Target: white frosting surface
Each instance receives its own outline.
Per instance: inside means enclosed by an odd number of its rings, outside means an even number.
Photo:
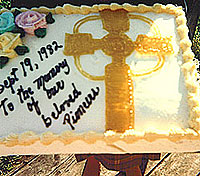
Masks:
[[[82,102],[85,101],[85,97],[91,92],[91,88],[100,87],[99,94],[93,102],[91,106],[76,124],[74,124],[75,129],[74,132],[79,133],[91,131],[102,133],[105,131],[105,85],[104,81],[91,81],[81,75],[76,68],[74,64],[74,58],[63,54],[65,37],[65,33],[72,33],[73,26],[77,21],[86,16],[77,15],[54,15],[55,23],[48,26],[46,37],[42,39],[28,35],[23,39],[25,44],[30,48],[30,52],[24,56],[20,56],[11,60],[0,72],[0,84],[2,84],[9,74],[12,68],[18,68],[16,74],[19,79],[13,87],[16,92],[12,95],[10,89],[5,89],[0,96],[0,101],[7,97],[6,105],[11,101],[14,106],[14,112],[10,111],[7,117],[3,112],[3,107],[0,108],[0,137],[4,137],[12,133],[22,133],[28,131],[32,131],[38,134],[49,131],[56,133],[60,133],[64,131],[72,131],[68,124],[63,125],[64,114],[71,112],[74,113]],[[172,36],[174,41],[173,45],[175,53],[169,57],[165,57],[166,61],[162,69],[155,73],[147,77],[142,77],[134,78],[135,125],[135,129],[139,131],[145,130],[146,131],[157,129],[158,130],[167,130],[176,127],[188,127],[189,110],[186,99],[187,97],[183,75],[181,71],[182,58],[179,50],[176,30],[175,20],[172,15],[148,13],[143,15],[155,21],[161,32],[161,37]],[[25,89],[31,87],[34,92],[33,96],[35,100],[39,100],[39,106],[42,114],[46,117],[51,117],[51,112],[56,111],[52,103],[56,103],[58,106],[64,102],[73,91],[72,82],[76,87],[82,93],[68,109],[59,116],[58,120],[52,119],[52,123],[50,127],[46,128],[40,114],[38,116],[35,111],[29,112],[26,104],[32,101],[28,98],[22,105],[19,101],[19,97],[15,94],[21,84]],[[45,85],[49,88],[55,86],[57,81],[64,80],[64,90],[60,90],[58,94],[49,101],[43,89],[38,90],[33,82],[37,78],[46,73],[56,65],[64,60],[65,58],[70,68],[70,72],[67,76],[64,72],[67,68],[61,69],[60,73]],[[85,71],[95,75],[103,75],[105,66],[111,62],[111,58],[107,56],[99,49],[94,55],[89,55],[81,56],[81,63]],[[139,56],[138,53],[134,52],[127,59],[127,61],[135,71],[149,67],[156,64],[158,58],[154,57]],[[126,33],[134,42],[138,34],[154,35],[147,24],[138,20],[131,20],[130,27],[130,31]],[[101,38],[107,34],[107,31],[103,30],[101,20],[86,23],[80,27],[80,32],[85,33],[92,33],[93,38]],[[49,56],[49,58],[41,61],[37,52],[42,47],[52,43],[54,40],[63,45],[63,47]],[[29,71],[29,67],[25,67],[27,71],[27,77],[23,76],[22,68],[20,64],[25,58],[30,58],[34,68],[33,72]],[[34,64],[35,62],[40,66],[37,70]]]

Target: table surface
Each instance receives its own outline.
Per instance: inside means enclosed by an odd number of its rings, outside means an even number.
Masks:
[[[54,155],[30,155],[10,157],[0,157],[0,166],[4,166],[0,168],[0,175],[27,176],[31,176],[35,175],[40,176],[81,176],[82,171],[85,163],[85,161],[78,163],[76,161],[74,154],[58,154]],[[173,154],[165,153],[161,153],[161,160],[155,161],[149,161],[145,174],[147,176],[149,175],[154,176],[164,176],[169,175],[186,176],[190,175],[193,176],[197,175],[200,171],[199,165],[200,157],[200,153],[171,153]],[[101,176],[114,176],[118,173],[115,171],[110,171],[101,165]]]

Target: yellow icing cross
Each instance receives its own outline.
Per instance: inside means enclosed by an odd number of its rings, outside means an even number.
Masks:
[[[105,80],[106,98],[106,130],[113,130],[117,132],[123,132],[128,129],[134,127],[134,108],[133,87],[132,76],[144,76],[161,69],[164,64],[164,55],[168,55],[173,53],[173,48],[171,44],[171,38],[164,38],[160,37],[159,30],[154,26],[157,37],[149,37],[145,35],[138,35],[136,41],[133,41],[124,33],[129,31],[130,19],[139,19],[152,26],[154,22],[150,19],[140,15],[133,15],[122,9],[120,10],[104,10],[100,12],[100,16],[95,15],[86,17],[80,20],[74,25],[73,34],[66,33],[64,54],[68,56],[74,56],[76,66],[81,74],[89,79],[97,81]],[[112,57],[112,63],[105,66],[105,76],[94,76],[84,71],[80,63],[80,55],[93,54],[97,50],[102,50],[107,55]],[[141,54],[150,55],[155,55],[159,58],[156,66],[151,69],[145,70],[145,73],[133,73],[128,64],[126,64],[126,58],[135,50]],[[109,33],[101,39],[93,39],[91,34],[87,33],[79,33],[79,28],[85,23],[89,21],[93,21],[96,20],[102,20],[103,28]]]

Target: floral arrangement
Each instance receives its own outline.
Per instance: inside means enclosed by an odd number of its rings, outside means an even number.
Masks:
[[[22,12],[16,9],[13,13],[9,12],[5,12],[0,15],[0,68],[2,68],[6,65],[9,60],[10,59],[15,57],[18,55],[23,55],[29,52],[29,48],[27,46],[23,45],[21,38],[28,34],[37,36],[38,38],[42,38],[46,36],[46,34],[47,24],[51,24],[55,21],[53,18],[51,12],[47,15],[34,11],[30,11]]]

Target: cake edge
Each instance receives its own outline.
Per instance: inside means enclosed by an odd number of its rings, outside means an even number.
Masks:
[[[123,134],[116,134],[115,132],[111,131],[102,134],[91,132],[80,134],[75,134],[71,132],[64,132],[58,135],[54,134],[50,132],[46,132],[38,135],[31,131],[25,132],[21,134],[12,134],[6,137],[0,139],[0,143],[9,147],[17,145],[30,145],[38,141],[45,145],[50,145],[53,141],[58,140],[62,141],[64,144],[68,144],[74,141],[78,140],[82,140],[88,143],[93,143],[98,140],[106,141],[106,143],[112,143],[119,140],[123,140],[127,143],[133,143],[138,140],[143,139],[150,141],[155,141],[156,139],[165,138],[169,139],[171,141],[175,142],[182,139],[197,140],[199,139],[200,121],[200,107],[199,84],[197,81],[197,72],[195,62],[193,61],[194,55],[191,49],[192,44],[188,36],[189,31],[187,25],[186,26],[187,21],[185,15],[185,13],[182,9],[182,7],[177,7],[171,4],[166,5],[158,4],[158,3],[151,6],[147,6],[143,4],[136,6],[131,5],[126,3],[122,5],[114,3],[109,5],[103,4],[99,5],[87,6],[84,5],[80,7],[75,6],[67,4],[62,7],[59,6],[54,9],[50,9],[45,7],[26,9],[27,8],[22,8],[19,10],[24,11],[30,10],[37,11],[43,13],[64,14],[68,15],[73,14],[81,14],[85,15],[91,13],[97,13],[102,10],[107,9],[115,10],[120,9],[124,9],[129,12],[144,13],[150,12],[157,13],[167,13],[175,16],[176,21],[177,25],[177,30],[180,40],[180,46],[182,53],[184,63],[182,65],[182,71],[185,77],[185,84],[188,92],[188,104],[190,108],[189,123],[191,129],[183,129],[182,131],[163,134],[151,133],[137,134],[132,130],[128,130]],[[2,13],[9,10],[3,9],[1,12]],[[13,11],[17,8],[14,8],[10,11]]]

